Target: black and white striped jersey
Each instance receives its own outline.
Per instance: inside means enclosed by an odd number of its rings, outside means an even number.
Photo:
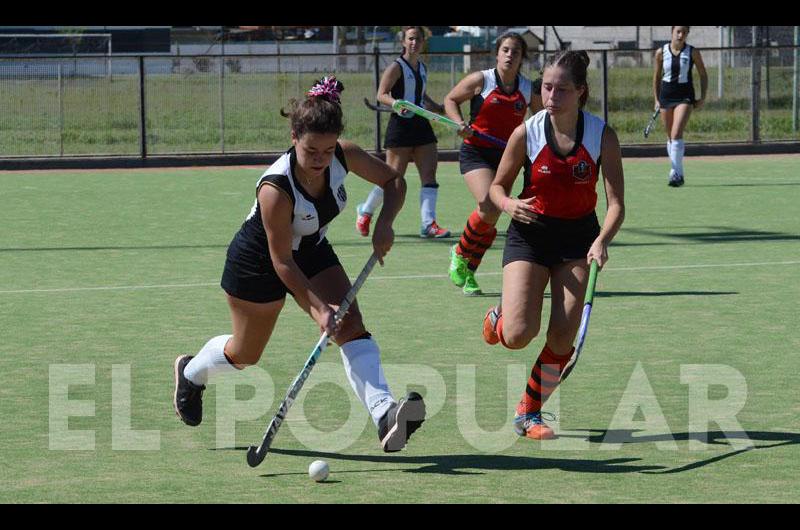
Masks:
[[[335,153],[330,166],[325,171],[326,186],[324,195],[317,199],[308,194],[299,183],[294,174],[296,163],[296,152],[294,146],[267,169],[257,181],[256,195],[263,185],[271,185],[282,191],[292,202],[292,251],[300,251],[313,247],[324,240],[330,222],[346,207],[347,196],[344,184],[345,177],[348,171],[342,147],[337,143]],[[260,205],[257,197],[252,208],[236,237],[240,249],[269,256],[266,234],[261,217]]]
[[[418,61],[418,69],[416,70],[401,56],[394,60],[400,65],[402,72],[402,76],[394,84],[390,92],[394,99],[403,99],[411,102],[419,106],[423,106],[423,99],[425,94],[427,79],[427,70],[425,65],[422,61]]]
[[[692,74],[693,61],[692,56],[693,47],[686,43],[678,55],[673,54],[669,42],[662,47],[662,66],[663,72],[661,82],[661,89],[660,98],[665,101],[672,100],[684,100],[688,99],[694,102],[694,92]]]

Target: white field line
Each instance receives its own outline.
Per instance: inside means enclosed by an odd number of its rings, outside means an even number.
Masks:
[[[0,294],[22,294],[55,293],[87,291],[136,290],[204,287],[219,286],[219,281],[210,282],[179,284],[163,284],[141,285],[83,287],[40,289],[0,290]],[[739,267],[800,265],[800,259],[791,261],[753,262],[702,264],[668,265],[661,266],[621,267],[604,269],[604,272],[628,272],[712,268],[732,268]],[[372,276],[370,280],[403,280],[447,278],[447,274],[420,274],[418,275],[381,276]],[[501,275],[502,271],[484,272],[480,276],[496,276]]]

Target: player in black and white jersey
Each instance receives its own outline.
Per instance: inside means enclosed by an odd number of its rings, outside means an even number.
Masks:
[[[699,110],[704,104],[708,83],[707,73],[699,50],[689,45],[686,41],[691,26],[672,26],[671,41],[655,51],[653,89],[656,108],[660,108],[662,118],[668,137],[667,150],[671,163],[671,169],[668,182],[669,186],[678,187],[684,184],[683,158],[685,149],[683,135],[693,108]],[[700,76],[701,94],[699,100],[695,96],[692,74],[692,67],[696,67]]]
[[[293,101],[289,114],[293,147],[268,168],[257,182],[255,204],[229,246],[221,283],[226,295],[232,318],[232,334],[219,335],[209,340],[195,356],[181,355],[175,361],[175,410],[184,423],[194,426],[202,421],[202,393],[211,375],[243,369],[258,362],[269,340],[288,293],[339,345],[348,379],[378,428],[382,447],[387,452],[402,449],[409,435],[424,421],[425,406],[421,396],[413,392],[398,403],[392,396],[383,373],[378,345],[364,327],[357,303],[353,303],[338,326],[333,317],[351,284],[333,249],[325,236],[330,222],[344,209],[347,197],[343,181],[349,170],[385,190],[385,204],[377,220],[372,240],[374,251],[381,263],[395,240],[392,224],[404,201],[406,186],[403,178],[397,171],[351,142],[338,140],[344,127],[339,95],[344,86],[334,78],[326,77],[312,88],[303,102]]]
[[[421,221],[420,238],[442,238],[450,236],[450,231],[439,227],[436,218],[436,206],[439,185],[436,180],[437,156],[436,137],[429,121],[404,109],[402,114],[391,113],[384,143],[387,163],[404,176],[410,160],[415,162],[419,173],[421,182],[420,199],[420,211]],[[436,103],[426,94],[427,68],[419,58],[425,41],[425,29],[420,26],[404,26],[402,33],[403,54],[390,64],[382,75],[376,98],[385,105],[390,106],[398,99],[403,99],[437,112],[444,112],[443,106]],[[368,236],[370,222],[383,197],[383,190],[376,186],[371,191],[364,203],[357,205],[356,229],[363,236]]]

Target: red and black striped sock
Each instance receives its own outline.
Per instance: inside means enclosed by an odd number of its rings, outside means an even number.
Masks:
[[[456,253],[467,259],[469,263],[468,267],[473,271],[477,269],[485,253],[491,246],[496,236],[497,232],[494,226],[481,220],[478,209],[475,209],[471,214],[468,220],[456,249]]]
[[[546,344],[534,364],[524,393],[516,411],[518,415],[536,412],[540,412],[543,405],[558,386],[564,367],[571,358],[571,354],[563,357],[556,356]]]

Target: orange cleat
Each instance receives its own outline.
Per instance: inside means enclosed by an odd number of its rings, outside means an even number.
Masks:
[[[513,426],[516,433],[521,436],[537,440],[546,440],[555,438],[555,434],[551,427],[543,422],[540,411],[521,415],[515,415]]]
[[[483,321],[483,337],[485,342],[490,345],[495,345],[500,341],[496,331],[497,322],[500,315],[497,305],[488,310]]]

